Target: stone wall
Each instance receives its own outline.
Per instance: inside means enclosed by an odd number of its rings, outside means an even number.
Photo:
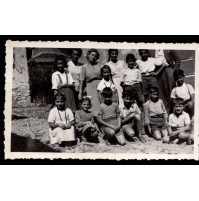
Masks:
[[[30,105],[31,104],[30,97],[29,77],[28,70],[27,61],[26,50],[25,48],[14,48],[13,51],[13,98],[12,100],[13,106],[18,106],[25,107]]]

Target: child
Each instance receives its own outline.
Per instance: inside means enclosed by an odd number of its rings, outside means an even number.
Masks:
[[[102,94],[104,102],[105,103],[100,104],[99,109],[98,116],[98,120],[101,125],[102,125],[101,129],[103,130],[105,134],[107,146],[109,144],[108,139],[115,137],[120,145],[125,145],[126,143],[123,133],[121,130],[121,121],[119,108],[117,103],[113,102],[112,103],[112,98],[113,94],[112,89],[108,87],[107,87],[103,89]]]
[[[75,125],[74,117],[72,112],[69,108],[65,108],[65,97],[63,93],[62,92],[58,92],[54,94],[55,107],[51,109],[49,115],[48,119],[49,125],[50,142],[56,147],[63,141],[73,141],[75,140],[74,123]]]
[[[72,110],[73,114],[76,110],[76,104],[74,96],[75,83],[70,73],[64,69],[66,66],[66,60],[64,56],[63,55],[59,55],[55,57],[54,71],[55,71],[52,75],[52,88],[54,91],[55,92],[59,91],[65,94],[65,106],[66,104],[68,108]]]
[[[163,142],[167,139],[164,139],[168,136],[167,125],[167,119],[168,117],[167,112],[163,103],[161,99],[159,99],[159,91],[157,87],[151,87],[150,90],[150,99],[144,104],[145,120],[145,124],[148,128],[150,135],[151,133],[155,140],[161,140],[163,135]]]
[[[172,90],[171,95],[172,100],[170,101],[172,102],[174,98],[182,98],[184,100],[185,104],[185,112],[187,112],[190,116],[191,119],[194,115],[194,91],[193,87],[189,84],[186,84],[184,81],[184,71],[180,69],[176,69],[173,74],[174,76],[175,81],[177,86]]]
[[[149,57],[149,53],[147,49],[141,49],[137,51],[139,51],[139,54],[141,58],[141,60],[138,60],[136,61],[137,63],[142,76],[142,84],[143,92],[146,102],[149,98],[149,91],[150,87],[154,87],[152,86],[158,87],[157,78],[156,79],[157,74],[154,72],[155,70],[156,65],[159,66],[162,64],[161,60]]]
[[[113,92],[113,96],[112,101],[118,103],[118,97],[117,90],[112,79],[111,70],[111,69],[108,65],[104,65],[101,69],[101,75],[103,79],[99,83],[97,88],[100,102],[101,103],[105,102],[103,100],[102,92],[105,87],[109,87],[111,88]]]
[[[142,137],[141,126],[142,128],[141,121],[141,112],[137,105],[131,92],[132,91],[123,91],[123,96],[124,106],[121,110],[120,108],[120,114],[122,121],[122,128],[124,133],[131,137],[135,137],[135,133],[133,129],[135,123],[138,131],[138,138],[142,143],[146,142],[146,140]]]
[[[177,98],[173,100],[174,109],[174,113],[169,115],[169,129],[168,127],[170,137],[169,142],[173,141],[173,140],[177,139],[181,141],[186,141],[188,145],[189,144],[193,144],[194,140],[193,135],[190,134],[190,119],[189,115],[185,112],[183,111],[185,107],[184,108],[185,101],[181,98]]]
[[[93,115],[92,114],[89,110],[91,107],[91,100],[87,97],[83,97],[80,104],[81,104],[81,110],[77,110],[75,114],[76,130],[81,136],[81,141],[82,141],[86,142],[88,137],[96,137],[98,136],[98,132],[99,130],[97,124],[94,123]]]

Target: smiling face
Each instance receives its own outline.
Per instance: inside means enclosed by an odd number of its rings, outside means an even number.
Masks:
[[[132,60],[134,59],[130,59],[127,61],[128,67],[128,68],[133,69],[136,65],[136,61]]]
[[[91,52],[88,56],[88,60],[92,63],[96,62],[98,58],[97,57],[97,53],[95,52]]]
[[[110,78],[110,74],[111,76],[109,69],[103,69],[103,73],[102,74],[103,77],[107,82]]]
[[[130,96],[127,95],[123,97],[124,104],[126,108],[130,108],[130,107],[134,101],[132,99]]]
[[[176,115],[178,116],[181,115],[184,109],[184,105],[182,104],[176,103],[174,106],[174,110]]]
[[[56,107],[59,109],[64,109],[65,105],[65,101],[63,97],[61,96],[57,96],[55,102]]]
[[[64,70],[64,61],[62,60],[58,60],[57,63],[57,67],[58,71],[63,72]]]
[[[176,81],[178,86],[182,86],[184,82],[184,77],[182,76],[178,76],[176,79]]]
[[[110,58],[112,62],[116,62],[117,60],[118,55],[117,51],[112,51],[110,54]]]
[[[83,103],[82,101],[81,107],[83,110],[87,112],[90,108],[90,104],[89,101],[84,101]]]
[[[157,102],[159,99],[159,92],[155,91],[151,93],[150,97],[152,102]]]
[[[74,63],[78,63],[77,62],[79,58],[79,52],[75,50],[73,50],[73,52],[71,56],[71,60],[72,59]]]
[[[141,56],[142,61],[146,61],[148,59],[149,55],[147,51],[146,50],[142,50],[139,52],[140,58]]]

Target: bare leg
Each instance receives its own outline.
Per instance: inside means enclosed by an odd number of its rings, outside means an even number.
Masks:
[[[115,136],[118,142],[121,146],[124,146],[126,143],[125,137],[124,136],[121,130],[115,135]]]
[[[162,138],[160,130],[155,130],[154,132],[153,130],[153,135],[154,139],[159,140],[163,139]]]
[[[163,143],[169,143],[169,141],[168,130],[166,129],[165,129],[161,130],[161,131],[163,138],[162,139]]]
[[[115,136],[115,132],[112,128],[106,127],[104,128],[104,132],[105,134],[107,139],[110,139],[114,137]]]
[[[186,141],[190,139],[191,137],[190,133],[186,132],[180,132],[179,135],[179,139],[182,140]]]
[[[134,121],[136,125],[138,132],[138,138],[141,142],[145,143],[146,141],[144,137],[142,136],[143,132],[142,134],[142,128],[143,130],[142,124],[144,121],[142,123],[142,118],[141,120],[139,115],[135,115]]]
[[[130,125],[127,125],[123,126],[123,132],[126,134],[130,137],[134,137],[135,135],[135,133],[133,129]]]

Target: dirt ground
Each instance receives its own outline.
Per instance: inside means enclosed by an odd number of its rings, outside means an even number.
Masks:
[[[142,143],[136,138],[133,140],[128,140],[126,146],[114,145],[107,146],[103,141],[102,137],[99,137],[99,143],[79,143],[71,147],[67,147],[53,148],[50,144],[48,130],[49,129],[47,119],[50,108],[47,105],[46,107],[24,108],[13,108],[12,133],[12,138],[11,139],[13,144],[14,143],[18,146],[17,150],[15,145],[15,151],[23,151],[23,146],[25,146],[27,151],[38,151],[40,152],[52,150],[59,152],[76,153],[83,153],[87,152],[94,153],[134,153],[157,154],[192,154],[194,150],[193,145],[187,145],[184,143],[179,145],[175,144],[163,144],[162,142],[154,140],[154,139],[147,136],[144,136],[147,141],[146,143]],[[32,149],[34,142],[40,143],[40,149]],[[26,138],[30,141],[23,141],[23,143],[20,143],[21,139],[26,139]],[[22,144],[29,142],[29,144]],[[16,140],[12,140],[15,138]]]

